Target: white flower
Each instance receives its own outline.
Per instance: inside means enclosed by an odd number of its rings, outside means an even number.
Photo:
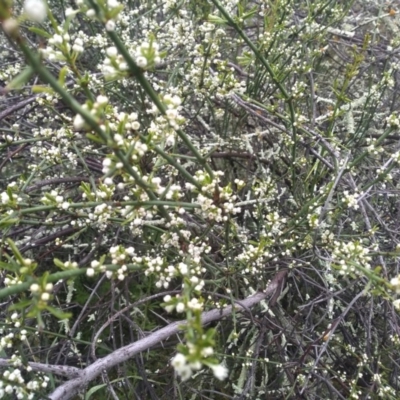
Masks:
[[[53,289],[53,284],[51,283],[47,283],[45,287],[45,289],[47,292],[51,292]]]
[[[107,96],[102,95],[98,95],[100,96],[97,96],[96,100],[98,104],[102,105],[106,105],[107,104],[109,100]]]
[[[176,311],[179,313],[184,312],[185,308],[185,307],[184,303],[181,302],[177,304],[176,307]]]
[[[147,65],[147,59],[145,57],[141,56],[140,56],[136,58],[136,62],[139,67],[141,68],[145,68]]]
[[[115,29],[116,24],[115,23],[113,20],[108,20],[106,23],[105,27],[107,31],[114,31]]]
[[[66,18],[67,17],[72,16],[78,13],[78,10],[74,10],[73,8],[67,8],[65,11]]]
[[[226,379],[228,375],[228,370],[225,366],[221,365],[220,365],[211,366],[214,375],[217,379],[222,380]]]
[[[74,120],[73,124],[75,129],[78,130],[82,129],[85,125],[85,122],[83,118],[80,114],[77,114],[74,119]]]
[[[181,353],[177,353],[172,359],[171,361],[171,365],[175,368],[173,369],[179,370],[183,368],[184,368],[187,363],[186,356]]]
[[[106,49],[106,53],[108,57],[112,58],[117,56],[118,55],[118,51],[116,47],[110,47]]]
[[[44,1],[42,0],[25,0],[24,5],[24,12],[28,19],[35,22],[43,22],[47,16],[47,7]]]
[[[393,286],[392,291],[393,289],[396,293],[400,294],[400,281],[399,276],[398,276],[391,279],[390,284]]]
[[[86,15],[90,18],[91,18],[95,17],[96,13],[94,9],[89,9],[86,13]]]
[[[213,356],[214,351],[212,347],[206,347],[201,350],[201,355],[206,358],[207,357],[211,356],[212,354]]]
[[[187,362],[186,356],[180,353],[177,353],[173,358],[171,361],[171,364],[174,368],[176,372],[181,378],[182,380],[186,380],[189,379],[192,374],[192,370],[190,366]]]
[[[48,293],[42,293],[41,296],[41,300],[46,301],[48,301],[50,298],[50,294]]]
[[[30,290],[31,292],[35,292],[39,291],[40,288],[38,284],[35,283],[30,286]]]

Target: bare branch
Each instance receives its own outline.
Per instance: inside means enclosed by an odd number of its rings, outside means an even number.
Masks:
[[[50,373],[66,377],[71,379],[75,378],[79,376],[81,371],[79,368],[62,365],[53,365],[45,364],[34,362],[28,362],[28,366],[32,368],[32,370],[44,373]],[[9,367],[13,364],[11,359],[0,358],[0,367]]]
[[[186,321],[179,321],[170,324],[167,326],[136,342],[118,349],[109,355],[95,362],[80,372],[78,377],[67,382],[58,387],[48,398],[52,400],[67,400],[75,396],[77,392],[90,382],[99,376],[103,371],[113,367],[131,358],[137,354],[146,350],[182,330],[186,324]],[[282,281],[286,276],[288,272],[286,269],[278,272],[265,291],[256,293],[256,294],[245,299],[235,306],[236,311],[251,307],[274,294],[276,290],[280,287]],[[202,323],[205,325],[213,321],[219,320],[230,315],[233,311],[233,306],[228,306],[223,309],[216,309],[206,312],[202,316]]]

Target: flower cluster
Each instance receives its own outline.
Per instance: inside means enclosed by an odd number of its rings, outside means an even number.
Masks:
[[[394,113],[388,117],[387,116],[386,121],[389,125],[390,126],[394,128],[399,128],[400,126],[400,119],[398,115]]]
[[[93,103],[89,101],[82,105],[83,109],[90,112],[94,118],[98,119],[99,125],[103,128],[105,127],[99,122],[102,116],[109,101],[108,97],[100,94]],[[73,123],[74,129],[78,130],[84,130],[88,127],[82,115],[81,114],[77,114],[74,119]]]
[[[18,203],[22,201],[23,201],[23,197],[18,194],[18,187],[16,182],[12,182],[7,185],[7,190],[3,192],[0,193],[0,205],[3,206],[7,206],[8,209],[10,209],[18,207]]]
[[[343,194],[345,203],[346,203],[348,207],[353,209],[356,210],[359,208],[358,202],[357,198],[358,199],[360,195],[359,193],[350,194],[348,191],[344,191]]]
[[[44,286],[37,283],[34,283],[30,285],[30,290],[34,298],[36,298],[38,303],[39,308],[44,308],[44,307],[51,299],[52,298],[51,293],[53,289],[53,285],[52,283],[48,283]]]
[[[78,36],[73,39],[68,31],[68,23],[64,22],[64,24],[59,26],[57,32],[53,34],[53,36],[48,39],[46,47],[40,49],[42,56],[46,59],[53,62],[59,62],[63,63],[67,62],[72,63],[76,60],[78,56],[84,52],[85,43],[83,39]],[[33,1],[39,1],[37,0],[30,0]]]
[[[335,241],[333,250],[332,255],[333,266],[338,269],[341,275],[353,274],[358,275],[364,276],[363,269],[370,269],[370,262],[372,259],[369,254],[369,250],[360,243],[358,242],[347,242],[349,243]]]
[[[202,367],[201,362],[189,362],[186,356],[181,353],[177,353],[171,361],[171,364],[174,368],[176,372],[181,378],[182,380],[186,380],[190,378],[194,371],[199,371]],[[222,365],[213,365],[208,365],[212,370],[215,377],[220,380],[224,380],[228,375],[228,371],[226,367]],[[206,356],[213,354],[213,349],[210,347],[202,350]]]
[[[130,55],[138,67],[142,68],[144,70],[153,69],[161,60],[161,56],[158,45],[154,40],[150,40],[137,45],[130,53]],[[100,65],[100,69],[106,80],[108,80],[125,77],[129,69],[129,65],[123,57],[118,51],[116,47],[112,46],[106,49],[106,57],[103,61],[103,65]]]
[[[69,208],[70,204],[69,202],[65,200],[63,196],[58,194],[57,190],[53,190],[49,193],[45,193],[45,194],[46,195],[41,198],[41,202],[46,205],[54,205],[58,208],[65,210]]]
[[[161,59],[159,49],[159,45],[153,40],[149,40],[151,41],[142,42],[135,50],[131,55],[138,66],[143,69],[151,69],[155,66],[160,63]]]
[[[163,102],[166,108],[166,117],[170,125],[175,129],[179,129],[179,126],[183,124],[186,120],[179,114],[181,103],[181,98],[176,95],[172,96],[169,94],[163,95]]]
[[[196,213],[201,215],[204,218],[208,220],[213,220],[217,222],[226,221],[229,219],[229,215],[234,215],[241,212],[241,208],[236,206],[235,203],[237,196],[233,194],[231,186],[229,185],[222,187],[217,184],[220,182],[220,177],[224,175],[222,171],[217,171],[216,170],[214,180],[205,171],[197,171],[195,175],[196,179],[201,186],[201,192],[197,194],[196,203],[200,204],[200,209],[196,209]],[[186,185],[187,189],[196,192],[197,188],[192,184],[187,182]],[[212,193],[212,197],[211,199],[210,193]]]
[[[106,271],[106,267],[103,264],[102,260],[98,261],[96,260],[92,260],[89,268],[87,268],[86,275],[90,277],[94,276],[97,273],[104,272]]]

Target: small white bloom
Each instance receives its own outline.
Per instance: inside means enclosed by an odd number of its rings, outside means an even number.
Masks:
[[[35,283],[30,286],[30,290],[31,292],[35,292],[39,291],[40,288],[38,284]]]
[[[118,51],[116,47],[113,46],[108,48],[107,47],[106,52],[107,56],[111,58],[116,57],[118,55]]]
[[[108,186],[111,186],[113,183],[113,179],[110,177],[108,177],[104,179],[104,184]]]
[[[113,20],[108,20],[106,23],[105,27],[107,31],[114,31],[115,29],[116,24],[115,23]]]
[[[136,58],[136,62],[139,67],[141,68],[145,68],[147,65],[147,59],[145,57],[141,56],[140,56]]]
[[[109,100],[108,101],[108,97],[103,95],[99,95],[98,97],[97,95],[96,101],[98,104],[103,105],[107,104]]]
[[[50,294],[45,292],[41,294],[41,300],[46,301],[48,301],[50,298]]]
[[[69,7],[69,8],[66,9],[65,12],[66,17],[72,16],[76,14],[77,12],[78,14],[78,10],[75,11],[74,9]]]
[[[185,307],[184,303],[181,302],[177,304],[176,307],[176,311],[179,313],[184,312],[185,308]]]
[[[224,366],[220,365],[216,365],[211,367],[214,375],[217,379],[222,380],[226,379],[228,375],[228,369]]]
[[[81,115],[79,114],[77,114],[74,119],[73,125],[76,130],[80,130],[85,126],[85,122]]]
[[[398,310],[400,310],[400,299],[395,300],[393,302],[393,306]]]
[[[28,19],[35,22],[43,22],[47,16],[47,7],[44,1],[42,0],[25,0],[24,5],[24,12]]]
[[[93,9],[89,9],[86,13],[86,15],[90,18],[94,18],[96,14],[95,10]]]
[[[186,356],[181,353],[177,353],[172,359],[171,361],[171,365],[176,369],[180,369],[187,363]]]

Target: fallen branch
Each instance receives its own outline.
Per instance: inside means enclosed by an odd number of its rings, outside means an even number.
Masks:
[[[77,392],[99,376],[102,372],[130,359],[137,354],[148,349],[182,330],[186,324],[186,321],[179,321],[170,324],[163,328],[136,342],[118,349],[109,355],[103,358],[98,360],[91,365],[80,371],[79,377],[73,379],[66,382],[57,388],[50,394],[49,399],[54,400],[67,400],[75,396]],[[248,309],[263,300],[272,297],[281,286],[281,282],[285,279],[288,272],[287,270],[278,272],[265,291],[256,293],[256,294],[238,302],[235,306],[236,311]],[[203,325],[221,319],[230,315],[233,311],[233,306],[228,306],[222,309],[216,309],[206,312],[202,316],[202,321]]]
[[[45,373],[51,373],[57,375],[63,376],[69,378],[74,378],[78,377],[81,371],[79,368],[62,365],[52,365],[34,362],[28,362],[27,365],[34,371]],[[0,358],[0,367],[13,367],[13,359]]]

